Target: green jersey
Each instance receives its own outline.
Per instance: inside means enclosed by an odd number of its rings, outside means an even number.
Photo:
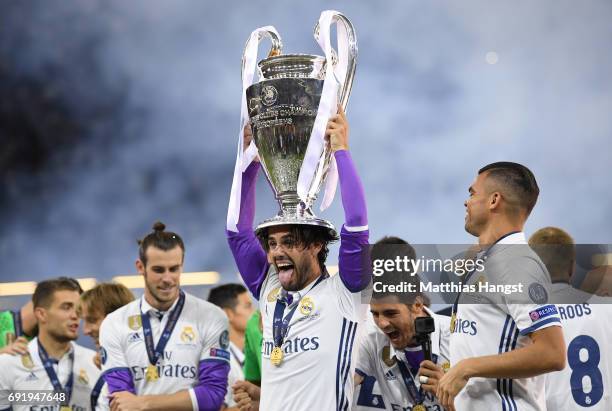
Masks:
[[[250,382],[255,382],[259,383],[261,380],[261,348],[263,337],[262,332],[260,329],[261,315],[258,309],[248,321],[245,332],[244,357],[244,363],[243,368],[245,379]]]
[[[18,334],[16,327],[15,315],[19,316],[19,313],[15,313],[11,311],[2,311],[0,314],[0,348],[3,348],[13,342],[17,338]]]

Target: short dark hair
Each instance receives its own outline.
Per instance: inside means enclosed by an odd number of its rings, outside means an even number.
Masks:
[[[478,175],[488,171],[486,178],[491,180],[505,197],[506,202],[509,204],[511,209],[517,207],[526,211],[528,216],[536,204],[539,194],[539,188],[534,175],[528,168],[520,164],[512,162],[494,162],[483,167],[478,171]]]
[[[429,305],[431,300],[420,291],[420,278],[418,274],[392,270],[393,271],[386,271],[380,278],[382,283],[386,285],[398,285],[404,283],[409,283],[414,284],[416,292],[377,292],[373,291],[372,300],[380,300],[389,297],[396,297],[399,303],[410,305],[415,303],[417,297],[421,297],[425,305]],[[392,236],[385,236],[372,245],[370,256],[373,265],[375,260],[394,260],[398,257],[406,257],[411,260],[416,260],[416,251],[408,242],[398,237]]]
[[[124,285],[117,283],[101,283],[81,294],[81,302],[85,304],[88,308],[105,316],[134,300],[135,298],[132,292]]]
[[[221,285],[211,289],[209,293],[208,300],[211,303],[216,305],[221,308],[234,309],[238,303],[238,296],[248,291],[243,285],[235,283]]]
[[[51,305],[53,298],[55,292],[64,290],[75,291],[82,295],[83,291],[77,280],[67,277],[60,277],[52,279],[46,280],[38,283],[32,296],[33,306],[35,308],[40,307],[47,308]]]
[[[183,259],[184,259],[185,247],[182,238],[177,234],[173,232],[165,231],[166,226],[162,222],[158,221],[153,224],[153,232],[149,233],[143,239],[138,240],[139,248],[139,257],[145,266],[147,262],[146,252],[148,247],[152,246],[161,250],[166,251],[172,250],[177,246],[181,247]]]
[[[336,241],[337,237],[332,234],[328,228],[310,225],[300,224],[287,224],[288,229],[295,239],[297,244],[306,248],[315,243],[321,243],[322,247],[317,256],[319,264],[323,270],[329,251],[328,245]],[[258,231],[257,236],[259,239],[262,246],[266,252],[269,252],[268,240],[269,236],[269,228],[264,228]]]

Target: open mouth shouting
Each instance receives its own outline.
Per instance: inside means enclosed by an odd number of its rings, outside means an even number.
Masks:
[[[287,259],[276,259],[275,263],[281,284],[286,285],[290,282],[293,275],[295,266],[291,260]]]

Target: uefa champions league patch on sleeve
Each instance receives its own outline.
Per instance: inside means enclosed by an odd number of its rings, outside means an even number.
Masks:
[[[229,346],[229,332],[226,330],[222,332],[219,338],[219,345],[220,345],[222,349],[227,349]]]
[[[528,292],[529,296],[534,303],[539,304],[544,304],[548,301],[548,297],[547,292],[543,285],[538,283],[532,283],[528,288]]]
[[[222,349],[212,348],[210,350],[210,356],[214,358],[221,358],[229,361],[230,359],[230,353],[227,351]]]
[[[530,319],[531,317],[532,322],[536,322],[545,318],[558,315],[558,311],[556,305],[546,305],[530,312],[529,313]]]
[[[100,358],[102,365],[106,365],[105,364],[107,360],[107,353],[104,347],[100,347]]]

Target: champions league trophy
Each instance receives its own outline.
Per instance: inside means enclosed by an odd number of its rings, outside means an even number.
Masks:
[[[258,226],[256,231],[273,226],[292,224],[314,225],[329,229],[333,237],[337,237],[337,232],[330,222],[316,217],[312,210],[319,192],[329,176],[333,186],[328,183],[326,189],[331,191],[331,197],[322,201],[330,204],[337,180],[334,160],[330,149],[323,139],[328,118],[336,113],[338,103],[346,110],[356,67],[357,46],[354,28],[350,21],[341,13],[333,11],[324,11],[314,31],[314,36],[325,52],[326,56],[303,54],[282,54],[281,38],[273,27],[269,26],[255,30],[245,48],[242,67],[243,83],[246,93],[246,110],[251,123],[255,144],[262,167],[280,206],[278,215],[265,221]],[[249,69],[249,58],[252,69],[257,51],[253,51],[253,42],[257,43],[265,37],[271,38],[272,44],[268,57],[258,63],[259,82],[249,85],[245,78]],[[334,22],[337,26],[338,52],[331,47],[329,38],[330,26]]]

